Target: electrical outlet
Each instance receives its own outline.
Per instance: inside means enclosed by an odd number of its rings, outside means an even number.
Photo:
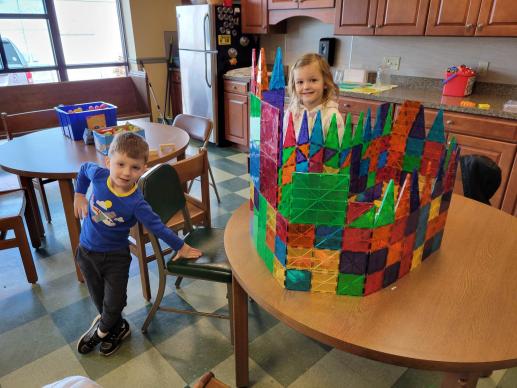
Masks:
[[[385,65],[389,67],[390,69],[395,70],[399,70],[401,57],[395,56],[386,56],[388,57],[383,57],[383,65]]]
[[[478,64],[476,71],[478,75],[483,75],[487,74],[489,66],[489,62],[487,61],[479,61]]]

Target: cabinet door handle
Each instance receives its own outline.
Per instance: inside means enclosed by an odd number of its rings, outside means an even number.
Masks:
[[[375,28],[375,25],[371,24],[367,24],[369,25],[367,27],[371,29]]]
[[[455,121],[448,119],[450,120],[446,120],[446,124],[448,125],[452,125],[454,122]]]
[[[379,25],[375,25],[375,28],[380,28],[384,25],[381,24],[377,24]]]
[[[479,23],[478,25],[477,23],[477,29],[481,31],[483,29],[484,25],[483,23]]]
[[[473,26],[473,24],[471,23],[469,23],[465,25],[465,29],[468,30],[470,30]]]
[[[348,103],[343,103],[342,107],[343,106],[345,108],[349,108],[350,106],[350,104]]]

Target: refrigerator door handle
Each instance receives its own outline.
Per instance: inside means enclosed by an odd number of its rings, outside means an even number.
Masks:
[[[211,88],[212,86],[210,82],[209,83],[208,75],[207,56],[211,55],[209,54],[211,53],[205,52],[204,56],[205,66],[205,81],[208,87]]]
[[[206,13],[203,20],[203,28],[204,46],[204,50],[207,51],[207,22],[209,19],[209,15],[210,14]]]

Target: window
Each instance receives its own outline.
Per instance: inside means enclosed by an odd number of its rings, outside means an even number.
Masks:
[[[77,80],[125,76],[127,72],[127,57],[125,49],[119,0],[0,0],[0,86],[73,80]]]

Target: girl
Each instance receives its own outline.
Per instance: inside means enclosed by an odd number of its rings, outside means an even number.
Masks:
[[[294,128],[297,138],[305,110],[308,114],[309,134],[311,133],[317,111],[321,111],[321,115],[324,134],[325,137],[333,115],[336,114],[338,129],[338,134],[341,142],[344,130],[344,123],[341,115],[338,110],[338,105],[336,101],[339,89],[333,80],[329,65],[319,54],[311,53],[304,55],[296,61],[289,75],[288,89],[291,99],[286,113],[284,116],[284,135],[288,124],[289,112],[293,115]]]

